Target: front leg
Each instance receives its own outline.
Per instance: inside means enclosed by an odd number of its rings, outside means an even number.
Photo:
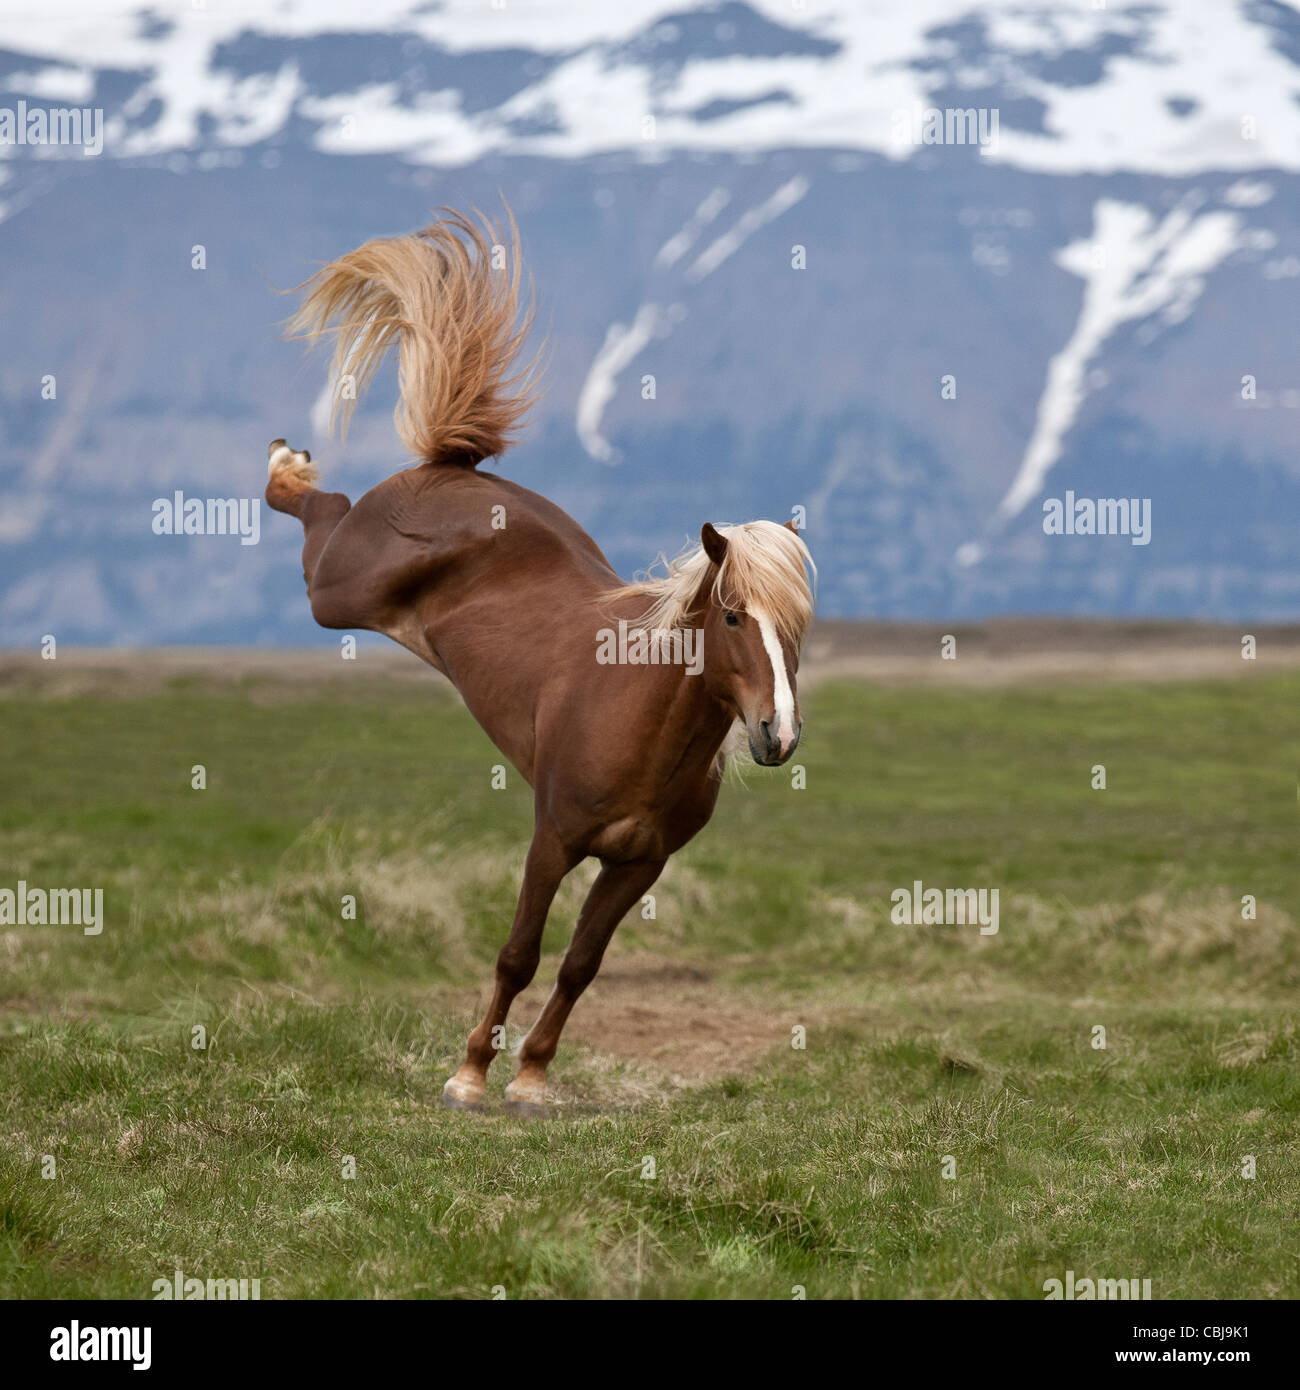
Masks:
[[[493,994],[485,1017],[468,1038],[465,1062],[445,1084],[442,1103],[457,1108],[479,1108],[485,1095],[487,1069],[500,1046],[509,1009],[515,997],[530,983],[540,958],[541,939],[551,903],[562,880],[578,861],[578,856],[564,848],[549,829],[539,825],[531,842],[511,932],[497,959]]]
[[[666,861],[661,859],[620,863],[606,862],[590,891],[558,973],[556,986],[537,1020],[520,1047],[518,1073],[505,1092],[508,1107],[523,1115],[545,1114],[546,1071],[555,1054],[562,1029],[576,1001],[598,972],[606,947],[623,916],[656,881]]]

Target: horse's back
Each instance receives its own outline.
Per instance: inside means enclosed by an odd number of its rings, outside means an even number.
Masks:
[[[347,583],[381,628],[393,615],[389,610],[408,606],[423,593],[439,592],[449,605],[485,585],[503,593],[526,581],[543,589],[592,589],[618,582],[603,554],[582,527],[551,501],[502,477],[455,465],[426,464],[397,472],[362,495],[334,531],[320,559],[315,583],[322,590]]]
[[[441,565],[457,559],[487,559],[494,570],[525,567],[542,554],[553,560],[567,556],[582,573],[599,568],[602,583],[617,579],[602,552],[585,530],[555,503],[501,476],[458,466],[426,464],[396,473],[365,494],[353,508],[353,513],[371,534],[381,532],[390,544],[393,536],[414,546],[430,561]]]

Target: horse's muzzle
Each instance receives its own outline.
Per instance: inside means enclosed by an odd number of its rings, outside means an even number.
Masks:
[[[778,766],[786,762],[798,746],[802,730],[802,723],[796,724],[794,736],[784,748],[773,726],[774,721],[760,720],[756,728],[749,729],[749,741],[751,754],[755,762],[764,766]]]

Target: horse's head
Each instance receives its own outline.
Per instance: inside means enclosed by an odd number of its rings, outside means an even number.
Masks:
[[[760,521],[734,527],[703,526],[701,558],[708,563],[696,593],[694,623],[703,631],[704,679],[711,694],[745,725],[752,757],[760,765],[775,766],[784,763],[796,749],[802,730],[796,682],[800,648],[812,616],[812,595],[807,576],[812,560],[794,525]]]

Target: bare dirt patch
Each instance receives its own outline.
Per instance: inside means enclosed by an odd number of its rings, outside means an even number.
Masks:
[[[757,1065],[774,1047],[790,1044],[792,1021],[786,1015],[788,1006],[722,985],[702,971],[674,972],[633,956],[614,964],[595,981],[573,1012],[566,1035],[625,1059],[652,1064],[683,1080],[697,1080],[743,1072]]]
[[[790,1046],[792,1026],[809,1021],[786,995],[779,998],[719,981],[710,966],[681,963],[643,950],[612,955],[574,1009],[561,1039],[561,1048],[577,1041],[613,1058],[646,1066],[680,1085],[744,1073],[758,1066],[766,1055],[778,1046]],[[533,984],[516,1001],[511,1014],[511,1036],[526,1029],[542,1009],[551,988],[550,978]]]

